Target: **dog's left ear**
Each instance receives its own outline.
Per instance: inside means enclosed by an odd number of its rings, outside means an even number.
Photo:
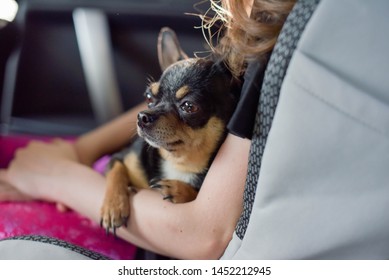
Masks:
[[[182,50],[177,37],[174,31],[167,27],[163,27],[160,32],[158,38],[158,57],[160,66],[162,71],[163,71],[172,64],[180,60],[187,59],[188,55]]]

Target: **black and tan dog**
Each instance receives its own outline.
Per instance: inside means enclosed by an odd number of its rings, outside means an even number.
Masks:
[[[137,130],[139,136],[130,147],[113,156],[110,165],[110,169],[107,174],[107,187],[104,201],[101,211],[101,224],[108,230],[113,228],[114,234],[116,228],[126,223],[129,216],[129,184],[133,192],[141,188],[152,188],[158,190],[164,198],[174,203],[182,203],[194,200],[212,160],[226,135],[226,125],[236,105],[236,95],[239,89],[238,83],[231,75],[222,62],[215,62],[209,59],[193,58],[188,58],[182,50],[173,31],[167,28],[163,28],[160,33],[158,43],[159,60],[163,73],[158,82],[151,83],[146,90],[145,94],[149,109],[138,113]]]

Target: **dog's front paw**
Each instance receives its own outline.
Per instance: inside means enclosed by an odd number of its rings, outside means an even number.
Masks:
[[[157,179],[150,181],[150,185],[151,188],[159,191],[162,195],[164,200],[168,200],[174,203],[182,203],[189,202],[195,199],[198,193],[196,189],[195,189],[190,185],[184,182],[176,180],[166,180],[168,179],[162,180]]]
[[[115,192],[107,193],[104,199],[103,205],[101,209],[101,218],[100,225],[106,229],[106,234],[112,229],[114,235],[116,236],[116,229],[123,225],[127,226],[127,223],[130,213],[129,192],[124,189],[119,192]]]

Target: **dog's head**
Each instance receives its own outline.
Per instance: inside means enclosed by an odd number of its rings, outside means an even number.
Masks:
[[[169,154],[178,157],[196,157],[196,153],[205,153],[209,157],[217,148],[225,136],[226,125],[236,105],[236,99],[237,83],[222,62],[215,62],[211,60],[199,58],[188,58],[182,50],[173,31],[165,27],[161,32],[159,38],[159,60],[163,72],[159,81],[151,83],[147,88],[145,94],[149,109],[138,114],[138,134],[146,140],[150,145],[163,151],[165,155]]]

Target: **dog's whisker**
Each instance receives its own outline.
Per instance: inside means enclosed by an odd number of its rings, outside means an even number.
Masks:
[[[134,121],[129,121],[128,123],[128,127],[130,127],[129,134],[130,138],[132,139],[137,136],[138,132],[137,134],[137,127],[136,123],[138,122]]]
[[[149,75],[148,75],[146,79],[147,79],[147,87],[149,87],[153,82],[154,84],[155,80],[153,76]]]
[[[132,129],[130,132],[130,135],[131,139],[135,137],[137,134],[137,130],[136,129]]]

